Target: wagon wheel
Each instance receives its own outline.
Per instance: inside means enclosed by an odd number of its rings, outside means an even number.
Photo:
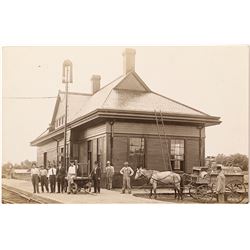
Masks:
[[[199,202],[206,203],[210,203],[214,196],[214,193],[212,187],[211,187],[207,185],[202,185],[197,188],[196,197],[196,198]]]
[[[245,197],[246,192],[246,188],[244,184],[245,183],[239,182],[241,181],[233,180],[235,181],[230,181],[226,186],[226,199],[228,203],[239,203],[243,201]]]
[[[78,185],[76,183],[72,183],[71,186],[71,192],[75,194],[77,193],[78,189]]]
[[[192,184],[189,188],[189,194],[193,199],[197,199],[196,192],[197,194],[197,187],[196,186],[192,186]]]

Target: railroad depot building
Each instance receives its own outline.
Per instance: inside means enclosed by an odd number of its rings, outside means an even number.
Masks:
[[[90,173],[96,160],[100,161],[103,171],[107,160],[111,161],[115,169],[114,186],[121,186],[121,177],[119,172],[124,162],[128,161],[133,169],[140,167],[162,171],[169,169],[191,173],[194,166],[201,166],[205,164],[205,127],[216,125],[221,122],[219,117],[211,116],[154,92],[145,84],[135,71],[135,49],[126,49],[123,54],[123,74],[100,89],[101,76],[97,75],[92,75],[92,94],[68,92],[67,142],[66,153],[68,160],[78,160],[80,173],[84,176]],[[48,165],[48,161],[63,162],[64,148],[65,97],[65,92],[59,91],[52,118],[47,133],[33,140],[30,145],[37,147],[37,159],[38,165]]]

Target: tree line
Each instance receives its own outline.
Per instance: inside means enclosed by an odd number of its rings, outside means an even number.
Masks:
[[[8,172],[12,169],[30,169],[32,164],[35,161],[30,161],[26,159],[26,160],[23,161],[19,164],[16,163],[14,164],[10,162],[4,163],[2,166],[2,173],[5,174],[10,173]]]
[[[217,164],[221,164],[225,166],[230,166],[239,167],[244,171],[248,171],[248,157],[245,155],[237,153],[238,154],[226,155],[222,154],[218,154],[215,158],[216,165]],[[32,164],[35,161],[30,161],[26,159],[19,164],[16,163],[14,164],[10,162],[4,163],[2,166],[2,173],[6,173],[6,172],[10,171],[11,168],[18,169],[30,169]]]
[[[217,164],[221,164],[225,166],[230,166],[239,167],[244,171],[248,171],[248,157],[245,155],[237,153],[238,154],[233,154],[228,156],[223,154],[219,154],[215,157],[215,161]]]

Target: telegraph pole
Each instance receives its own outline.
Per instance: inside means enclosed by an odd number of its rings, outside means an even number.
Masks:
[[[73,82],[72,66],[72,62],[69,60],[65,60],[63,64],[63,81],[62,81],[65,85],[65,116],[64,123],[65,121],[64,128],[64,151],[63,149],[64,157],[64,165],[67,171],[68,168],[67,163],[67,157],[68,153],[67,146],[67,125],[68,107],[68,84]]]

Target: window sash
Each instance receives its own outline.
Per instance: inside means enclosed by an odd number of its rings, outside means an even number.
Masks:
[[[171,145],[170,149],[171,153],[171,162],[173,169],[177,170],[181,170],[183,168],[184,160],[184,154],[185,156],[184,147],[184,140],[178,140],[180,139],[174,140],[176,139],[172,140],[171,141]]]

